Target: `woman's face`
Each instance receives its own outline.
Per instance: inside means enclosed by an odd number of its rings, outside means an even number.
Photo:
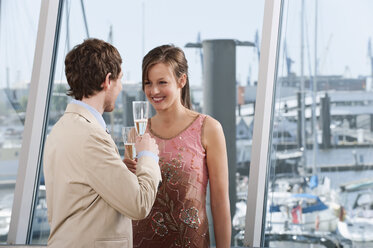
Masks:
[[[144,88],[145,94],[150,103],[152,104],[156,111],[166,110],[167,109],[181,103],[180,96],[181,98],[181,89],[185,84],[184,82],[186,77],[183,76],[178,79],[175,76],[172,70],[172,67],[163,63],[159,63],[154,65],[149,69],[148,73],[148,77],[144,84]]]

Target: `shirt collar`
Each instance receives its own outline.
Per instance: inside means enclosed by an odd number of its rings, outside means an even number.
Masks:
[[[105,130],[107,130],[105,121],[104,120],[102,116],[96,109],[89,105],[79,100],[74,99],[73,98],[71,103],[77,104],[85,108],[92,113],[95,118],[96,118],[99,123],[104,129]]]

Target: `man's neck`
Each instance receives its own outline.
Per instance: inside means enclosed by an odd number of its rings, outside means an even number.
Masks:
[[[101,114],[103,114],[104,110],[104,95],[99,93],[95,95],[88,98],[83,97],[83,99],[81,101],[89,105],[94,108]]]

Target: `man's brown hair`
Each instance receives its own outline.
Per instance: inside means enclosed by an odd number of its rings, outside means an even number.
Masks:
[[[111,72],[110,79],[116,80],[119,76],[121,69],[122,59],[117,49],[110,44],[102,40],[96,39],[87,39],[81,44],[77,45],[66,55],[65,62],[65,74],[70,88],[66,94],[73,97],[77,100],[82,100],[83,96],[87,98],[102,90],[101,86],[105,79],[107,74]]]

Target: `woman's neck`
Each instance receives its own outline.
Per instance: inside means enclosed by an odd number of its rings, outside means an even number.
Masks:
[[[170,124],[181,118],[185,118],[186,114],[188,113],[188,109],[183,106],[184,105],[178,104],[180,105],[176,105],[174,108],[170,108],[166,110],[158,112],[157,113],[155,117],[159,121],[165,124]]]

